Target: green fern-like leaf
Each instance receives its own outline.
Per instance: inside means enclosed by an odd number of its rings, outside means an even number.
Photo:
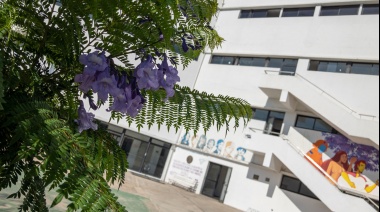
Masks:
[[[165,102],[166,95],[164,91],[147,91],[145,95],[149,102],[154,102],[155,107],[154,111],[157,117],[155,119],[151,119],[152,111],[151,107],[144,107],[141,113],[134,119],[127,117],[128,121],[140,124],[142,126],[145,122],[142,120],[148,120],[150,127],[154,123],[159,125],[166,124],[167,128],[169,129],[173,127],[178,131],[183,125],[186,131],[193,131],[196,133],[201,129],[206,133],[214,125],[220,130],[224,125],[229,131],[230,122],[234,120],[232,127],[236,130],[240,125],[240,121],[244,119],[244,125],[247,125],[249,120],[252,115],[252,110],[249,104],[244,100],[221,95],[217,96],[198,91],[185,87],[176,86],[176,93],[174,97]]]

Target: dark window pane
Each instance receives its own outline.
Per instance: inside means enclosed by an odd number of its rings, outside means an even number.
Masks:
[[[217,56],[213,56],[211,63],[214,64],[219,64],[234,65],[235,58],[233,57],[227,57]]]
[[[309,70],[317,71],[319,66],[319,63],[321,62],[317,61],[311,61],[310,63]]]
[[[266,59],[262,58],[240,58],[239,63],[239,65],[246,66],[253,66],[264,67],[266,62]]]
[[[311,8],[300,8],[299,11],[298,16],[303,17],[310,17],[314,16],[315,10],[315,8],[313,7]]]
[[[253,58],[252,66],[265,67],[266,59],[264,58]]]
[[[326,72],[327,71],[329,62],[319,62],[318,66],[317,71],[322,71]]]
[[[301,182],[298,180],[290,177],[284,176],[281,184],[281,189],[283,189],[294,192],[298,193],[301,185]]]
[[[213,56],[211,63],[214,64],[222,64],[223,58],[224,57],[218,56]]]
[[[275,9],[271,10],[268,10],[267,17],[279,17],[281,12],[281,9]]]
[[[359,7],[361,6],[358,5],[354,5],[350,6],[346,6],[340,7],[340,10],[339,15],[358,15],[359,11]]]
[[[284,9],[282,17],[297,17],[298,15],[299,9]]]
[[[254,119],[256,120],[267,121],[269,113],[269,111],[265,110],[257,109],[254,115]]]
[[[347,65],[346,63],[332,62],[320,62],[318,67],[318,71],[332,72],[345,73],[346,73]]]
[[[223,60],[222,64],[230,65],[234,65],[235,58],[233,57],[224,57]]]
[[[322,7],[320,16],[335,16],[339,15],[339,11],[340,7]]]
[[[239,65],[246,66],[252,66],[252,64],[253,58],[240,58],[239,61]]]
[[[267,17],[267,12],[269,11],[265,10],[255,10],[253,11],[252,12],[251,17],[254,18],[262,18]]]
[[[289,59],[285,59],[282,67],[281,71],[287,72],[291,72],[295,73],[296,71],[297,66],[298,64],[298,60]]]
[[[347,73],[347,63],[345,62],[342,62],[338,63],[338,64],[336,72],[343,73]]]
[[[370,75],[372,71],[373,65],[371,64],[354,63],[353,63],[351,69],[351,73],[356,74],[365,74]]]
[[[328,62],[326,67],[327,67],[326,71],[329,72],[337,72],[338,70],[338,65],[340,65],[336,62]]]
[[[314,193],[311,191],[310,190],[306,185],[302,184],[301,185],[300,191],[299,193],[306,196],[316,199],[318,199],[318,197],[316,197]]]
[[[379,76],[379,64],[376,64],[373,66],[372,73],[370,74],[375,75]]]
[[[365,5],[363,6],[363,10],[362,14],[365,15],[374,15],[379,14],[379,4],[375,5]]]
[[[296,122],[296,127],[301,128],[313,130],[314,129],[315,119],[315,118],[306,117],[302,116],[298,116],[297,123]]]
[[[285,59],[279,59],[271,58],[269,62],[269,65],[267,66],[274,68],[282,68],[284,60]]]
[[[328,124],[322,120],[320,119],[316,119],[315,123],[314,130],[323,132],[327,132],[329,133],[333,132],[333,128]]]
[[[272,111],[271,113],[270,111],[270,116],[268,117],[273,118],[274,118],[283,120],[285,116],[285,113],[281,112],[276,112]]]
[[[251,11],[249,10],[242,10],[240,14],[240,18],[249,18],[250,16]]]

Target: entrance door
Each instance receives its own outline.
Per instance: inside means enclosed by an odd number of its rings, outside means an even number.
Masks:
[[[217,199],[222,202],[224,201],[227,192],[229,181],[231,176],[232,170],[231,168],[212,163],[210,163],[209,169],[202,192],[204,195]]]
[[[142,137],[139,139],[126,136],[122,145],[122,149],[126,152],[129,165],[129,169],[152,176],[159,178],[161,178],[163,173],[164,168],[170,151],[171,145],[169,144],[155,139]]]

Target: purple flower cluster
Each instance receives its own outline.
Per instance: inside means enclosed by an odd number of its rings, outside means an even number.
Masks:
[[[78,109],[78,111],[79,119],[75,121],[78,123],[79,127],[79,131],[80,133],[85,130],[91,129],[96,130],[98,129],[98,125],[92,122],[94,121],[95,115],[91,113],[87,113],[85,109],[84,104],[82,100],[80,100],[80,105]]]
[[[162,64],[156,64],[154,58],[149,54],[135,70],[133,76],[129,76],[125,73],[119,73],[115,68],[111,59],[107,58],[104,52],[96,52],[81,56],[80,61],[85,67],[82,74],[78,74],[75,78],[75,82],[79,83],[79,90],[83,92],[85,97],[89,99],[90,106],[94,110],[98,109],[91,96],[86,94],[91,90],[98,95],[98,100],[104,103],[110,96],[114,99],[112,106],[107,110],[127,114],[132,117],[136,117],[143,107],[145,100],[141,94],[140,89],[151,90],[157,90],[161,88],[165,89],[167,93],[167,98],[173,97],[175,93],[174,88],[175,84],[180,81],[177,69],[169,65],[167,56],[164,53]],[[79,115],[78,123],[80,132],[90,129],[96,130],[97,126],[93,123],[94,115],[86,112],[82,101],[80,101],[80,106],[78,111]]]
[[[155,64],[152,56],[148,56],[146,60],[141,63],[136,69],[134,75],[136,78],[138,85],[140,89],[154,90],[158,90],[160,88],[164,88],[167,94],[167,98],[173,97],[175,93],[174,88],[175,84],[180,81],[178,74],[178,70],[172,66],[169,66],[167,54],[163,54],[163,60],[161,64]]]

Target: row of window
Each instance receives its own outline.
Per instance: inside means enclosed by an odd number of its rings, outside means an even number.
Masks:
[[[339,73],[361,74],[370,75],[375,75],[379,76],[379,64],[371,63],[362,63],[331,61],[320,61],[312,60],[310,63],[309,70],[312,71],[330,72]]]
[[[218,56],[213,56],[211,60],[211,64],[237,65],[244,66],[267,67],[274,68],[280,68],[282,72],[285,72],[281,74],[286,74],[289,72],[295,73],[297,68],[298,63],[297,59],[271,58],[249,57]],[[330,72],[339,73],[362,74],[367,75],[375,75],[379,76],[379,63],[365,63],[330,61],[326,61],[310,60],[309,70],[312,71]]]
[[[246,66],[264,67],[279,68],[282,70],[280,71],[289,72],[295,72],[298,64],[298,60],[296,59],[273,58],[269,58],[249,57],[240,57],[220,56],[213,56],[211,62],[213,64],[235,65]]]
[[[253,108],[254,115],[252,119],[266,122],[266,126],[264,130],[267,133],[278,136],[281,132],[285,116],[285,112],[280,112]],[[296,122],[295,127],[305,129],[335,134],[338,134],[338,131],[336,130],[320,118],[311,117],[300,115],[298,115]]]
[[[288,8],[280,9],[282,8],[272,9],[245,10],[241,11],[239,18],[258,18],[283,17],[313,17],[315,13],[315,7],[306,7],[304,8]],[[337,16],[354,15],[358,15],[360,10],[360,5],[350,5],[346,6],[322,6],[320,16]],[[379,14],[379,4],[370,4],[368,5],[364,5],[361,14],[364,15],[374,15]]]

